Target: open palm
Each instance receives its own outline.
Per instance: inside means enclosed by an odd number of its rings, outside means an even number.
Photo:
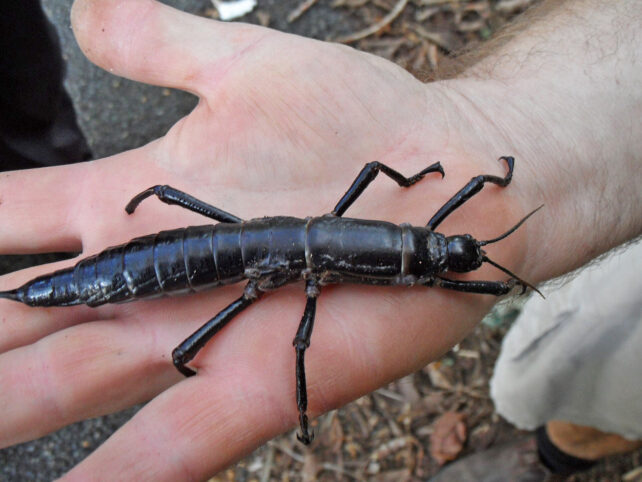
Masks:
[[[122,208],[133,195],[154,184],[169,184],[244,219],[274,215],[310,216],[329,212],[365,163],[377,159],[410,176],[439,159],[447,172],[445,181],[433,175],[406,191],[387,179],[377,180],[346,215],[424,224],[436,209],[474,174],[503,172],[496,158],[509,152],[486,152],[451,125],[457,113],[439,86],[428,87],[387,61],[343,47],[240,24],[224,24],[187,15],[149,0],[82,1],[74,6],[74,29],[82,48],[92,60],[118,74],[141,81],[185,89],[199,95],[199,105],[162,138],[134,151],[86,164],[4,174],[0,178],[0,251],[27,252],[82,249],[85,256],[138,236],[170,228],[210,222],[192,213],[148,199],[129,217]],[[179,342],[241,293],[239,286],[178,298],[111,306],[35,309],[1,300],[0,375],[0,447],[42,435],[77,420],[111,412],[151,399],[149,404],[67,477],[71,478],[185,480],[206,477],[296,423],[293,339],[305,302],[303,285],[293,285],[264,297],[221,332],[190,364],[199,369],[198,376],[185,380],[172,366],[171,351]],[[316,329],[306,359],[311,414],[319,414],[418,368],[458,341],[491,303],[490,297],[456,295],[438,290],[349,286],[324,288],[319,298]],[[523,212],[508,191],[485,197],[485,206],[449,217],[447,229],[490,237],[502,231]],[[4,276],[0,288],[14,287],[36,275],[69,265],[70,261]],[[525,254],[509,247],[498,261],[514,266]],[[485,223],[475,214],[495,212]]]

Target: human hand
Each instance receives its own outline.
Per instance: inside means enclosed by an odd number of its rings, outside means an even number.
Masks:
[[[457,150],[464,144],[443,124],[442,99],[395,65],[348,48],[290,36],[251,26],[223,24],[186,15],[153,2],[84,2],[75,6],[74,28],[85,53],[107,69],[138,80],[188,89],[201,97],[200,105],[161,139],[142,148],[93,163],[2,175],[0,186],[3,198],[1,247],[5,253],[83,249],[83,256],[160,229],[207,223],[206,219],[149,199],[130,217],[122,209],[131,196],[152,184],[170,184],[246,219],[264,215],[318,215],[331,210],[366,161],[381,160],[409,175],[439,159],[449,172],[446,181],[430,177],[406,191],[386,179],[379,179],[346,214],[424,225],[436,209],[474,174],[504,173],[495,153],[482,154],[484,165]],[[69,474],[68,478],[157,479],[203,478],[296,423],[292,340],[305,303],[302,287],[296,286],[268,295],[219,334],[192,363],[200,374],[185,381],[171,365],[171,349],[238,295],[238,286],[188,297],[114,306],[34,309],[2,300],[3,331],[0,361],[1,404],[6,410],[0,425],[0,441],[4,446],[35,437],[74,421],[114,411],[153,398],[125,427]],[[421,366],[458,341],[491,301],[472,296],[464,303],[438,290],[373,288],[353,287],[323,288],[318,307],[317,326],[307,358],[310,410],[313,415],[337,406]],[[39,267],[4,277],[2,287],[14,287],[41,273],[74,263],[68,260],[56,266]],[[511,197],[508,190],[505,199],[486,202],[511,213],[510,222],[519,217],[519,208],[502,208]],[[500,219],[475,234],[491,236],[507,228]]]
[[[290,36],[251,26],[213,22],[179,13],[152,1],[81,1],[74,9],[74,27],[81,46],[90,58],[111,71],[137,80],[188,89],[201,97],[200,105],[163,138],[139,149],[89,164],[6,174],[1,177],[0,248],[7,253],[83,249],[83,256],[161,229],[207,222],[201,217],[148,199],[130,218],[122,210],[132,196],[152,184],[170,184],[243,218],[274,215],[310,216],[330,211],[364,163],[377,159],[409,175],[439,159],[447,172],[446,180],[427,179],[405,191],[386,179],[378,179],[346,214],[423,225],[436,209],[473,175],[503,172],[497,156],[511,153],[511,137],[482,139],[466,128],[483,126],[473,108],[460,107],[440,84],[423,85],[393,64],[343,47]],[[201,479],[232,462],[252,448],[295,424],[293,337],[304,306],[302,287],[292,286],[267,296],[228,325],[192,362],[200,374],[185,381],[174,370],[169,355],[174,346],[236,297],[240,286],[180,298],[113,306],[34,309],[4,301],[0,364],[0,405],[6,408],[0,427],[0,443],[4,446],[38,436],[77,420],[113,411],[153,398],[135,417],[66,477],[72,479]],[[344,286],[324,288],[319,299],[316,326],[306,360],[311,414],[328,410],[424,365],[462,338],[493,300],[483,296],[455,294],[439,290]],[[529,186],[529,193],[538,192],[527,177],[528,161],[519,158],[513,183],[508,189],[489,187],[439,227],[450,233],[471,233],[482,240],[499,234],[539,202],[535,196],[523,196],[515,186]],[[495,259],[530,280],[520,267],[529,255],[526,226],[504,241]],[[48,265],[3,277],[3,290],[54,268]],[[472,279],[499,279],[495,270],[479,270]]]

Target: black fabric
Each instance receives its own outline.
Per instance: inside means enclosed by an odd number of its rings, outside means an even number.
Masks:
[[[553,443],[548,436],[545,426],[541,426],[535,432],[539,458],[540,457],[541,462],[552,472],[559,475],[567,475],[586,470],[592,467],[597,462],[576,457],[568,454],[562,451],[557,447]]]
[[[38,0],[21,0],[17,2],[3,2],[0,8],[0,98],[0,170],[48,166],[88,160],[92,155],[77,124],[72,102],[63,87],[64,66],[58,38],[52,25],[47,20]]]

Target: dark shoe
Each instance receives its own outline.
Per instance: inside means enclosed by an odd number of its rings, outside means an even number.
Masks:
[[[549,482],[563,480],[555,476],[540,462],[536,440],[533,435],[516,442],[490,449],[464,458],[446,467],[429,481],[433,482]]]

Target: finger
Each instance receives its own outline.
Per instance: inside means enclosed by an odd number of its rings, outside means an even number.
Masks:
[[[227,374],[216,380],[189,379],[170,389],[148,404],[131,420],[89,457],[61,480],[91,480],[98,474],[104,475],[104,480],[148,480],[163,481],[186,480],[204,480],[273,436],[287,429],[293,420],[289,415],[286,407],[277,403],[277,397],[271,397],[270,390],[276,389],[265,384],[265,378],[243,379],[243,384]]]
[[[140,303],[111,307],[115,314],[112,320],[89,322],[58,331],[33,344],[15,349],[0,355],[0,405],[3,409],[3,415],[0,419],[0,446],[6,446],[41,436],[76,421],[124,409],[150,399],[182,377],[172,365],[171,350],[203,321],[208,319],[226,303],[225,297],[231,294],[224,288],[220,297],[212,301],[211,292],[190,296],[190,301],[171,299],[156,300],[152,303]],[[60,315],[69,308],[58,308]]]
[[[266,30],[254,26],[237,24],[233,25],[206,19],[182,12],[152,0],[76,0],[72,10],[72,23],[76,37],[82,50],[95,63],[113,73],[138,81],[178,88],[203,94],[207,87],[223,76],[240,52],[249,47],[265,34]]]
[[[39,437],[76,421],[114,412],[148,400],[181,378],[172,366],[169,346],[155,345],[156,338],[152,335],[144,336],[144,329],[135,323],[121,323],[109,321],[95,321],[66,329],[49,336],[37,343],[16,349],[0,355],[0,404],[3,408],[3,415],[0,419],[0,448]]]
[[[80,164],[0,173],[0,253],[22,254],[27,253],[63,251],[78,251],[81,245],[78,231],[74,221],[74,205],[79,197],[82,184],[78,182],[86,171],[87,163]]]
[[[156,142],[112,157],[90,162],[46,168],[0,173],[0,254],[18,254],[65,251],[84,251],[84,255],[127,241],[133,237],[166,228],[176,227],[176,220],[203,220],[197,215],[189,216],[188,211],[162,209],[155,203],[148,203],[152,209],[147,207],[143,209],[164,214],[162,220],[141,215],[128,216],[124,209],[128,200],[150,184],[150,178],[159,184],[172,179],[172,174],[155,165],[151,159],[156,149]]]
[[[115,156],[97,161],[45,168],[0,173],[0,253],[19,254],[46,252],[81,251],[87,238],[94,239],[102,234],[101,227],[107,225],[118,214],[120,220],[128,219],[123,209],[125,201],[129,195],[128,180],[140,180],[145,172],[150,173],[148,154],[153,144]]]

